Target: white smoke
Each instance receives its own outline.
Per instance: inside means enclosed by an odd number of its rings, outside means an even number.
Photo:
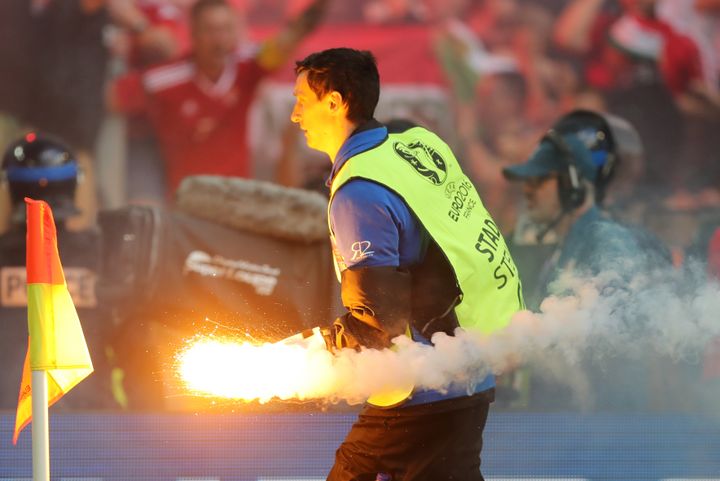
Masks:
[[[517,313],[505,329],[489,335],[460,330],[452,337],[439,332],[432,337],[433,347],[415,343],[404,337],[395,338],[396,351],[340,352],[335,359],[336,391],[334,397],[352,401],[364,400],[376,388],[386,385],[414,384],[417,389],[447,390],[453,383],[464,383],[470,390],[490,372],[502,374],[526,362],[540,370],[555,371],[556,375],[574,388],[579,399],[588,396],[588,382],[581,370],[590,363],[601,370],[614,360],[647,364],[658,358],[670,362],[700,362],[709,341],[720,334],[720,285],[706,281],[702,273],[691,274],[670,270],[661,275],[639,276],[626,285],[613,274],[607,273],[592,279],[562,277],[554,287],[565,294],[549,297],[542,302],[539,313],[524,311]]]
[[[311,381],[312,389],[301,385],[275,396],[284,399],[322,398],[332,401],[343,400],[352,404],[365,401],[370,395],[389,386],[414,385],[416,389],[433,389],[441,391],[461,385],[470,392],[490,373],[502,374],[524,364],[555,377],[573,388],[580,405],[591,406],[593,382],[583,371],[589,364],[600,370],[606,368],[618,371],[619,378],[636,366],[649,366],[659,359],[663,362],[699,362],[709,342],[720,333],[720,285],[704,280],[703,272],[693,274],[670,270],[661,275],[639,276],[630,282],[623,282],[611,273],[591,279],[561,277],[553,288],[562,295],[549,297],[542,302],[539,313],[523,311],[516,314],[506,328],[488,335],[459,329],[454,337],[438,332],[432,338],[433,346],[417,343],[403,336],[394,339],[394,349],[379,350],[365,349],[359,352],[347,349],[332,355],[318,343],[308,346],[302,367],[323,377],[322,382]],[[228,380],[239,371],[231,366],[226,374]],[[257,365],[252,367],[262,375],[263,365]],[[268,401],[272,393],[260,400]]]

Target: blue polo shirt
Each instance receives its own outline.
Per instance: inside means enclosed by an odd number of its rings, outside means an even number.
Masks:
[[[430,236],[405,203],[397,194],[380,184],[362,179],[353,179],[341,187],[335,194],[329,211],[330,223],[334,238],[333,249],[340,268],[389,266],[395,267],[416,265],[423,260]],[[328,187],[337,173],[347,160],[384,142],[388,135],[386,127],[379,126],[354,133],[349,137],[338,152],[328,180]],[[482,392],[495,386],[494,376],[489,376],[470,390],[467,385],[451,387],[446,394],[435,391],[416,391],[405,406],[427,403]],[[414,331],[413,340],[427,344],[431,343]]]
[[[336,192],[330,208],[330,224],[334,234],[336,255],[340,256],[342,269],[356,267],[390,266],[395,267],[417,264],[423,259],[429,237],[405,203],[398,195],[377,183],[361,179],[353,179]],[[342,147],[337,155],[331,171],[329,183],[348,159],[360,153],[371,149],[385,141],[387,134],[386,128],[382,126],[357,133],[349,138]]]

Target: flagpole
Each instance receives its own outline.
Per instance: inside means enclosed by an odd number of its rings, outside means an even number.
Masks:
[[[32,370],[32,449],[33,481],[50,481],[49,460],[49,427],[48,404],[48,392],[47,373],[43,370]]]

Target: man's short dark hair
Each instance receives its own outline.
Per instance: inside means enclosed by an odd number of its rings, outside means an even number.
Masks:
[[[190,17],[192,22],[196,22],[202,13],[206,10],[216,7],[222,7],[232,9],[229,3],[225,0],[199,0],[191,6]]]
[[[360,123],[372,119],[378,102],[380,89],[378,72],[375,58],[371,52],[345,48],[334,48],[311,54],[304,59],[296,62],[295,74],[306,72],[309,86],[316,94],[319,99],[333,91],[340,93],[348,108],[347,117],[351,122]]]

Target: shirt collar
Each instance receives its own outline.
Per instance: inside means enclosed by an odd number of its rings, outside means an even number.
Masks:
[[[195,79],[198,86],[205,94],[211,97],[221,97],[230,92],[235,82],[237,75],[237,66],[233,63],[228,62],[224,67],[223,71],[217,81],[214,82],[207,77],[196,68],[196,77]]]
[[[592,206],[588,210],[577,219],[574,225],[584,228],[585,225],[595,222],[603,218],[601,211],[596,206]]]
[[[326,186],[330,187],[333,179],[347,160],[354,156],[373,148],[385,141],[388,135],[386,127],[374,119],[373,119],[358,126],[343,144],[337,154],[329,176],[326,182]]]
[[[571,227],[567,235],[562,242],[562,248],[560,252],[560,256],[556,264],[557,269],[566,267],[570,260],[577,256],[578,246],[585,245],[593,240],[587,238],[587,229],[590,225],[603,219],[603,214],[597,206],[593,206],[578,218]]]
[[[580,216],[572,225],[565,239],[564,243],[573,243],[569,240],[583,235],[586,231],[587,226],[593,223],[603,219],[602,211],[595,206],[593,206]]]

